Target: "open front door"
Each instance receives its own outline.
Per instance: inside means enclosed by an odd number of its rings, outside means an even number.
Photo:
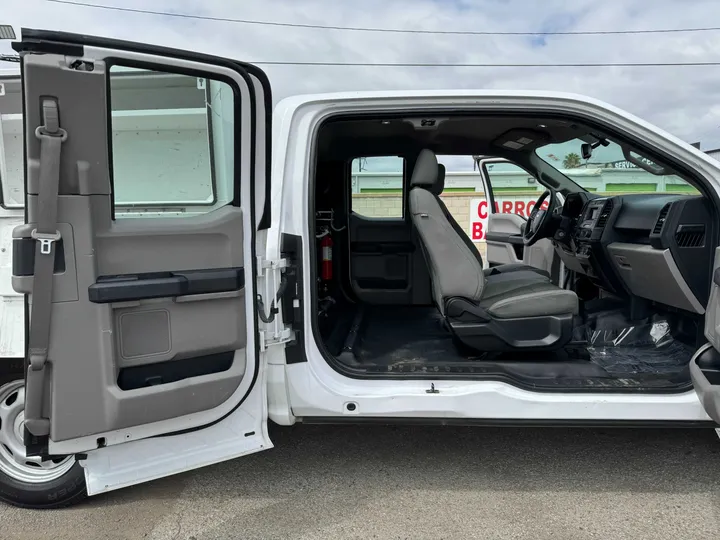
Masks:
[[[265,382],[256,321],[256,231],[270,220],[266,209],[270,89],[264,74],[255,67],[220,58],[124,42],[53,32],[26,30],[15,48],[22,54],[27,212],[26,224],[14,230],[13,288],[28,295],[29,329],[25,395],[25,442],[30,456],[87,453],[86,472],[90,494],[178,472],[271,447],[266,428]]]
[[[522,234],[525,224],[535,202],[542,193],[536,181],[524,170],[505,159],[491,158],[477,160],[485,191],[487,207],[486,240],[487,250],[486,257],[488,267],[512,263],[523,263],[546,271],[552,275],[552,267],[554,255],[554,249],[550,240],[544,239],[529,247],[524,246]]]
[[[699,349],[690,361],[690,372],[693,385],[706,412],[714,421],[720,424],[720,248],[716,248],[711,286],[711,293],[705,315],[704,333],[709,342]]]

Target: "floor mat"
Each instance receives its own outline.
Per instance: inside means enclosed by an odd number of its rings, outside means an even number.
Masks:
[[[686,370],[695,348],[673,338],[669,321],[657,316],[651,323],[629,326],[625,325],[614,327],[600,324],[588,326],[579,330],[584,331],[590,360],[610,373],[619,374],[676,374]]]
[[[587,348],[590,355],[590,361],[601,367],[609,373],[618,374],[662,374],[671,375],[681,373],[688,368],[689,361],[695,349],[678,341],[674,341],[661,347],[639,347]]]
[[[369,310],[366,315],[366,322],[355,353],[361,362],[372,363],[393,364],[399,362],[420,363],[466,361],[470,358],[458,352],[453,343],[452,337],[444,325],[444,320],[436,308],[415,307],[410,309],[388,307]]]

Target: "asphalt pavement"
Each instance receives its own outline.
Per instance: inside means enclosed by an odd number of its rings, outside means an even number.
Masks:
[[[300,426],[271,430],[276,449],[215,466],[92,498],[78,507],[55,511],[24,511],[0,504],[0,539],[177,539],[196,540],[225,539],[413,539],[417,538],[550,539],[711,539],[720,535],[720,442],[713,430],[408,427],[366,426]]]

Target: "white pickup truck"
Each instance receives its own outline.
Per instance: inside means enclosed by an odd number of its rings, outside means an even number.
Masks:
[[[1,254],[4,265],[11,249],[11,288],[27,302],[26,339],[21,362],[6,362],[0,386],[0,499],[27,507],[62,507],[93,495],[272,448],[268,424],[399,422],[524,425],[716,426],[720,418],[720,227],[720,164],[688,144],[621,110],[585,97],[552,92],[490,91],[410,91],[297,96],[272,107],[269,81],[256,66],[190,52],[58,32],[26,30],[15,47],[22,57],[22,125],[8,131],[23,134],[12,151],[25,176],[21,194],[3,185],[3,212],[23,212]],[[457,220],[437,156],[493,156],[480,162],[487,195],[487,262]],[[527,218],[493,212],[494,189],[487,168],[499,159],[523,169],[542,189]],[[403,176],[394,199],[352,189],[353,160],[384,157],[400,160]],[[613,183],[610,164],[622,162],[634,170]],[[586,171],[571,178],[562,172],[569,164]]]

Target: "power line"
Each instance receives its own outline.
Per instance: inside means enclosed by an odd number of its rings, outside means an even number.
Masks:
[[[535,64],[531,63],[501,64],[466,63],[384,63],[362,62],[286,61],[249,61],[248,64],[263,65],[312,66],[323,67],[406,67],[411,68],[415,67],[438,68],[570,68],[575,67],[579,68],[588,67],[697,67],[720,66],[720,61],[712,62],[673,62],[651,63],[559,63]],[[20,62],[20,57],[16,55],[6,55],[0,54],[0,61],[15,62]]]
[[[409,34],[427,34],[446,35],[507,36],[599,35],[658,34],[703,32],[718,31],[720,27],[707,27],[668,29],[627,30],[568,31],[549,31],[527,32],[430,30],[344,26],[292,23],[197,15],[115,6],[102,5],[70,0],[46,0],[47,2],[114,11],[164,16],[180,18],[233,23],[255,25],[297,28],[365,32]]]
[[[384,63],[362,62],[319,62],[310,61],[306,62],[298,61],[249,61],[250,64],[265,65],[325,66],[330,67],[348,66],[353,67],[435,67],[458,68],[542,68],[589,67],[687,67],[720,66],[720,61],[714,62],[667,62],[651,63],[647,62],[641,63],[549,63],[545,64],[521,63],[514,64],[454,63]]]

